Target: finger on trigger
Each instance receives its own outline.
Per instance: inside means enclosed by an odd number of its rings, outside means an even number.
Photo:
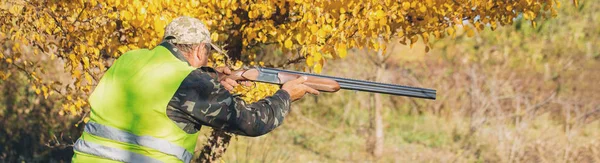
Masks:
[[[230,91],[234,89],[233,88],[230,84],[226,82],[222,82],[221,84],[225,89]]]
[[[226,83],[227,81],[231,86],[235,86],[234,87],[238,85],[238,84],[235,80],[231,79],[227,78],[229,79],[226,79]]]

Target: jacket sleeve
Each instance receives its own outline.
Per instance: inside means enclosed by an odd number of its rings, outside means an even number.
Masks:
[[[175,96],[176,102],[180,104],[179,110],[186,113],[195,122],[197,126],[204,125],[241,135],[250,136],[258,136],[266,134],[281,125],[290,108],[290,99],[289,95],[286,91],[280,90],[273,95],[253,103],[249,104],[245,103],[240,97],[231,95],[217,80],[217,74],[213,69],[204,67],[203,68],[195,70],[183,81]]]

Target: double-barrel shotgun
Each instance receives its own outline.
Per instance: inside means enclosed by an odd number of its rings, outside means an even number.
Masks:
[[[336,92],[340,89],[362,91],[387,94],[400,96],[404,96],[436,100],[436,90],[431,89],[391,84],[352,79],[337,77],[287,70],[259,67],[251,68],[232,71],[232,74],[226,77],[238,81],[254,81],[281,85],[285,82],[299,78],[301,76],[307,76],[307,80],[303,84],[323,92]]]

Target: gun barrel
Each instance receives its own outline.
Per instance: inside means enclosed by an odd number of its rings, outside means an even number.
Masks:
[[[377,93],[381,93],[385,94],[396,95],[412,97],[430,99],[436,100],[436,92],[434,91],[432,92],[425,89],[421,90],[411,90],[393,89],[389,88],[377,87],[365,85],[352,84],[344,83],[340,83],[340,88],[350,90],[363,91]]]
[[[308,73],[295,71],[277,69],[265,68],[259,68],[262,72],[276,74],[280,72],[292,73],[293,74],[312,76],[331,79],[337,81],[342,89],[361,91],[394,95],[406,96],[420,98],[431,99],[436,100],[436,90],[424,88],[415,87],[384,83],[374,82],[369,81],[352,79],[322,75]]]

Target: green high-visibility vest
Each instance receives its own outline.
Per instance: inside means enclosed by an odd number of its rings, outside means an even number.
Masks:
[[[176,125],[166,114],[167,105],[179,87],[181,83],[194,68],[187,63],[178,59],[166,48],[162,46],[158,46],[152,50],[144,49],[130,51],[119,57],[102,78],[89,99],[91,107],[90,121],[86,124],[84,132],[74,145],[74,151],[73,162],[191,162],[198,134],[188,134]]]

